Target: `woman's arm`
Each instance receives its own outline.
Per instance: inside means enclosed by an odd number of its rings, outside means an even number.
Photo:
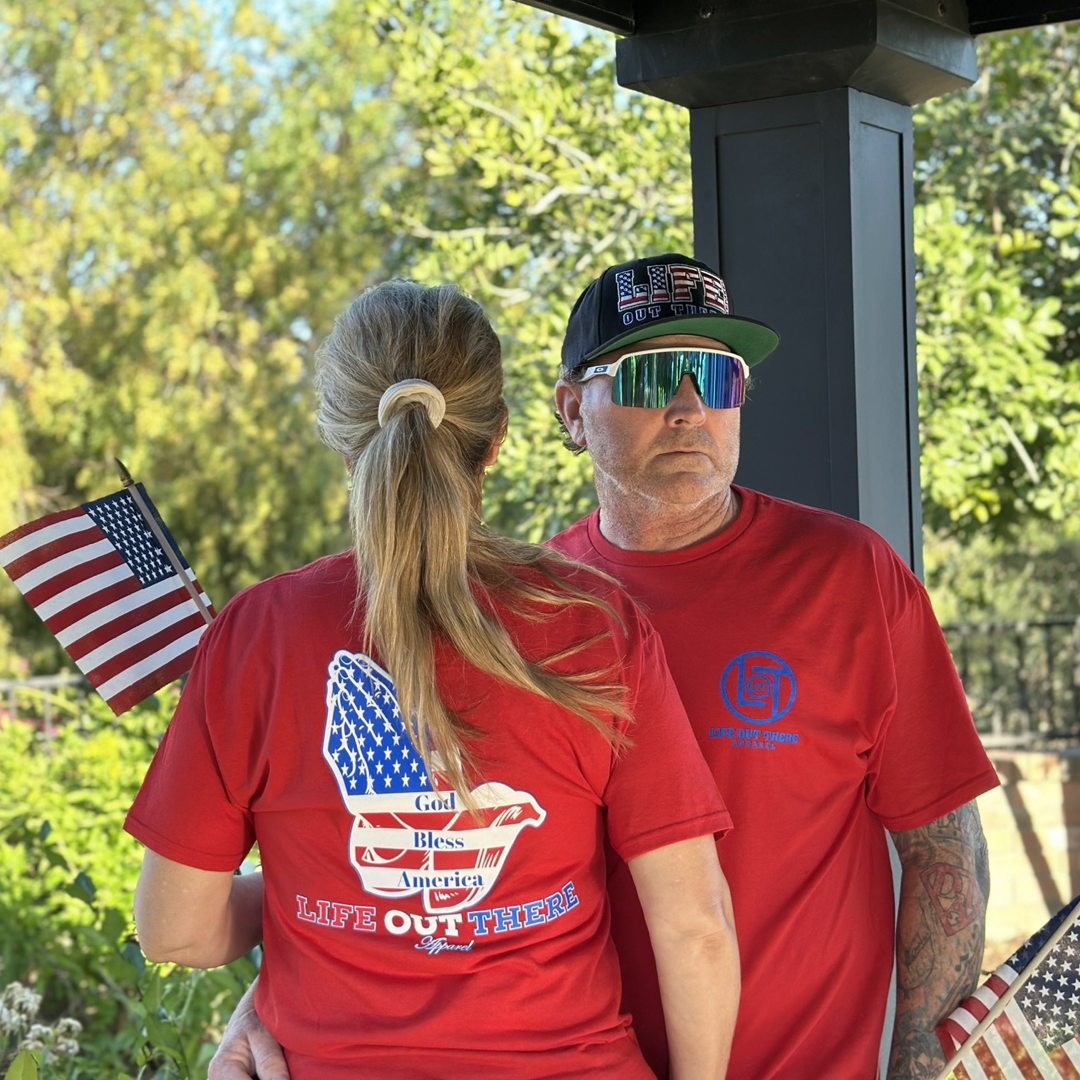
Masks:
[[[715,842],[710,835],[661,847],[628,862],[648,928],[659,980],[669,1046],[671,1080],[723,1080],[726,1073],[740,994],[740,967],[730,894],[717,860]]]
[[[140,945],[147,958],[156,962],[172,962],[191,967],[208,968],[224,965],[247,953],[261,940],[263,881],[261,873],[238,875],[228,872],[204,871],[172,861],[147,849],[135,892],[134,913]]]

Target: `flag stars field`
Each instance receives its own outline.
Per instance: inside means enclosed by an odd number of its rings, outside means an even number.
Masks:
[[[1056,1080],[1080,1080],[1080,996],[1073,991],[1080,989],[1080,976],[1076,971],[1080,933],[1076,920],[1080,912],[1080,898],[1061,911],[1009,959],[937,1029],[946,1055],[955,1059],[953,1073],[957,1080],[997,1080],[1016,1077]]]
[[[189,670],[197,644],[212,615],[209,601],[140,484],[115,494],[32,522],[0,538],[0,564],[87,678],[117,714],[122,713]],[[154,536],[135,501],[139,498],[164,540]],[[168,545],[174,558],[170,560],[161,542]]]

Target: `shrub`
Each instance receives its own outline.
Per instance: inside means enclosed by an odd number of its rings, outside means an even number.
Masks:
[[[35,709],[17,717],[0,712],[0,995],[34,994],[34,1017],[0,1036],[0,1069],[9,1068],[13,1075],[67,1080],[202,1076],[231,1008],[256,971],[253,957],[208,973],[146,963],[132,931],[131,899],[141,860],[141,846],[122,830],[123,817],[137,790],[175,700],[174,689],[116,719],[96,694],[80,701],[70,696],[52,701],[52,712],[70,717],[47,731]],[[82,1026],[73,1054],[72,1021]]]

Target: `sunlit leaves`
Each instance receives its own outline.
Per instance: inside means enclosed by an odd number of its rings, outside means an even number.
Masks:
[[[0,528],[113,489],[116,454],[145,482],[218,605],[240,587],[345,543],[343,467],[315,439],[310,379],[311,351],[338,312],[363,285],[397,274],[425,282],[457,282],[485,306],[504,342],[511,429],[486,491],[485,516],[497,528],[539,540],[564,527],[593,505],[588,461],[561,450],[550,399],[569,307],[585,282],[607,265],[648,251],[693,250],[686,112],[615,86],[612,40],[506,0],[378,0],[273,6],[230,0],[223,3],[73,0],[42,4],[11,0],[0,20],[0,239]],[[1080,80],[1075,27],[988,39],[980,84],[916,111],[921,399],[926,519],[951,533],[1006,527],[1027,517],[1065,519],[1080,509],[1074,336],[1080,323]],[[0,598],[28,656],[35,621],[2,580]]]
[[[1029,518],[1066,522],[1080,511],[1080,374],[1076,341],[1080,318],[1080,160],[1076,155],[1080,101],[1079,28],[1050,26],[1025,33],[993,36],[980,42],[981,80],[971,90],[930,102],[916,110],[917,202],[915,237],[920,268],[917,289],[924,514],[932,529],[963,536],[986,528],[1002,535]]]

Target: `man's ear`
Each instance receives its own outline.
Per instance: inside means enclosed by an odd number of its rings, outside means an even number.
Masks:
[[[581,406],[584,383],[572,383],[560,378],[556,384],[554,397],[556,409],[571,439],[580,447],[586,447],[584,424],[581,414]]]

